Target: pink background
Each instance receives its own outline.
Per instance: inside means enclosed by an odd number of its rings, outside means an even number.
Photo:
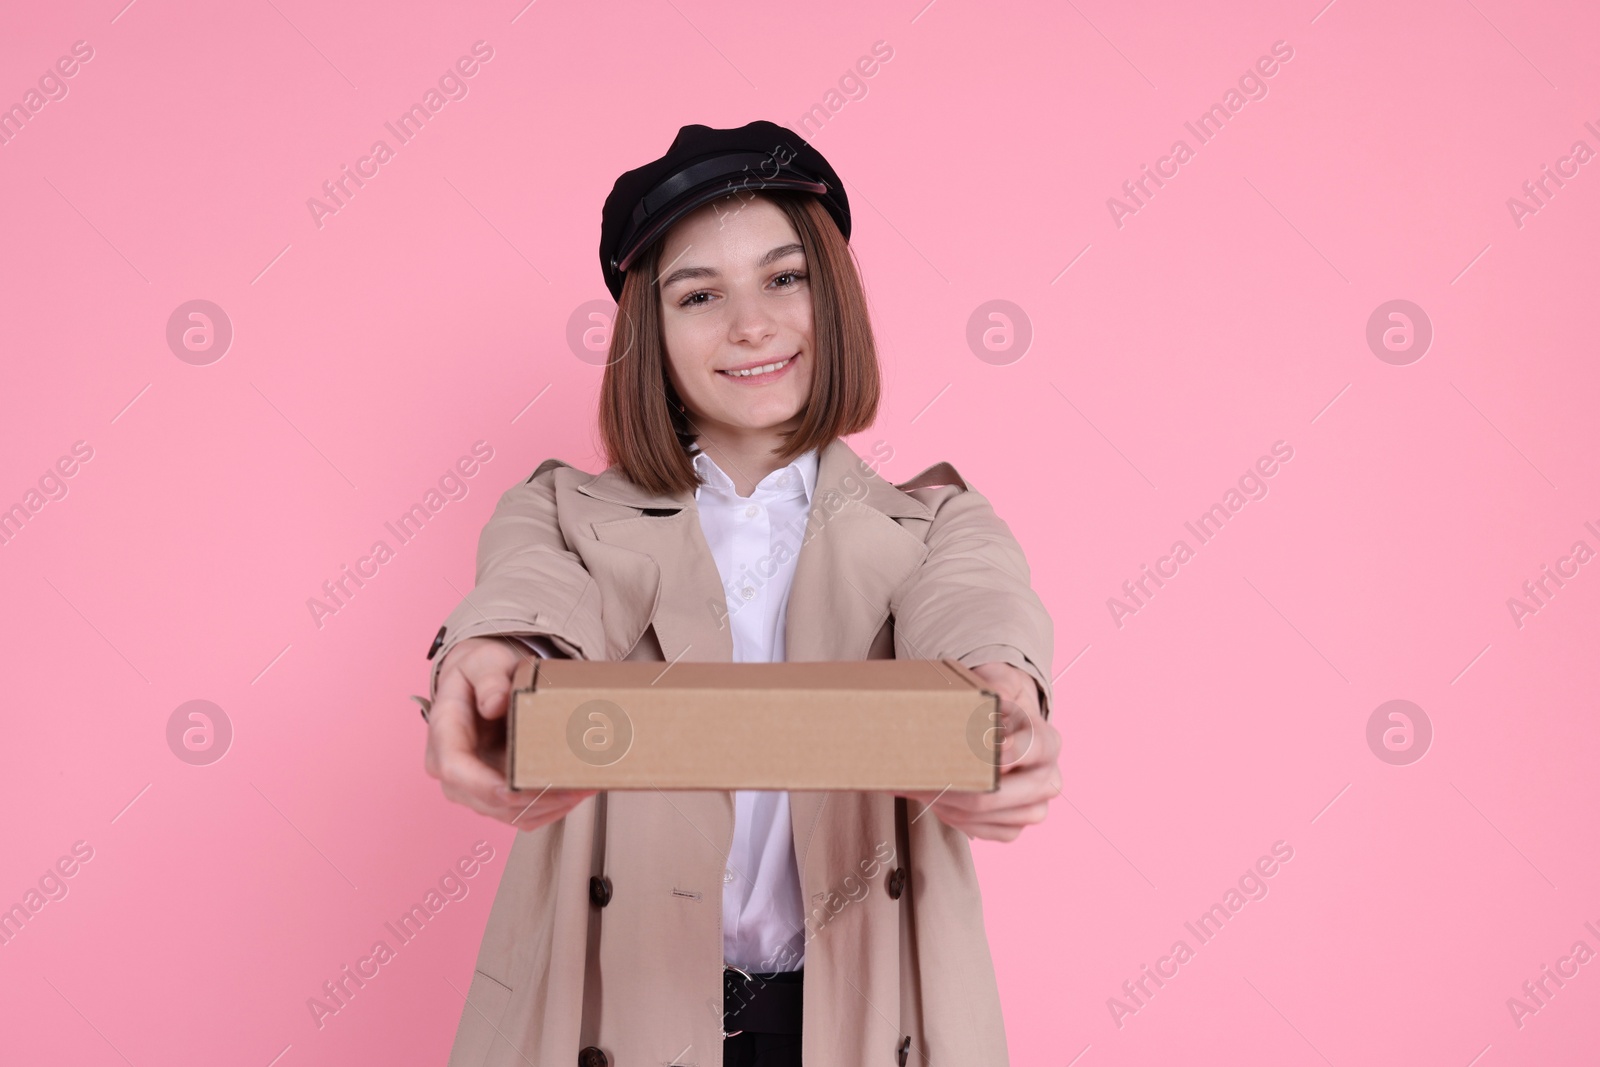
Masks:
[[[441,1063],[446,1055],[512,831],[447,802],[421,768],[424,649],[472,578],[475,540],[501,492],[550,455],[599,471],[593,415],[600,370],[567,342],[573,311],[606,296],[595,255],[600,206],[615,175],[662,152],[681,123],[799,122],[880,39],[894,52],[810,137],[845,177],[888,381],[880,422],[853,445],[890,444],[893,481],[948,458],[1013,526],[1054,618],[1065,793],[1016,843],[975,843],[1015,1064],[1549,1064],[1589,1062],[1600,1047],[1600,959],[1518,1024],[1506,1002],[1600,925],[1595,706],[1600,564],[1592,561],[1519,627],[1506,602],[1580,541],[1600,550],[1594,321],[1600,162],[1590,161],[1520,227],[1506,203],[1579,141],[1600,150],[1599,17],[1585,3],[1237,4],[1144,11],[1098,0],[1071,5],[662,3],[218,4],[75,2],[17,8],[0,38],[0,103],[17,102],[80,39],[94,54],[0,151],[5,253],[0,259],[0,507],[19,503],[79,440],[93,455],[0,551],[7,703],[0,906],[18,902],[78,840],[94,853],[0,953],[6,1063],[256,1064]],[[486,870],[320,1030],[305,1004],[480,839],[494,847]],[[314,623],[306,601],[357,559],[478,440],[494,458],[335,615]],[[234,729],[224,759],[190,766],[168,748],[167,721],[188,700],[214,701]],[[220,305],[235,333],[222,359],[192,366],[166,344],[168,318],[193,298]],[[1389,699],[1415,701],[1434,729],[1424,758],[1395,766],[1367,745],[1367,719]],[[1395,298],[1420,305],[1435,333],[1423,358],[1396,366],[1366,344],[1368,317]],[[494,54],[409,145],[383,129],[481,39]],[[1184,930],[1279,840],[1294,854],[1209,945]],[[1280,440],[1294,455],[1206,546],[1184,529]],[[1281,41],[1294,53],[1209,144],[1184,129]],[[1022,309],[1032,345],[980,359],[965,339],[973,311],[998,298]],[[320,229],[305,202],[382,137],[396,154]],[[1182,537],[1196,554],[1120,628],[1106,602]],[[1181,137],[1195,155],[1119,228],[1106,203]],[[1195,956],[1119,1027],[1106,1002],[1183,937]]]

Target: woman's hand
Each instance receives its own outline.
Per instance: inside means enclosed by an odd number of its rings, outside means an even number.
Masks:
[[[505,723],[515,668],[528,653],[506,638],[480,637],[463,640],[451,648],[440,668],[436,697],[427,713],[428,737],[424,763],[426,773],[440,781],[445,798],[528,832],[560,818],[597,790],[545,789],[534,795],[510,791],[504,775],[506,736]]]
[[[999,695],[1002,737],[999,790],[989,793],[953,792],[908,792],[895,794],[925,802],[942,821],[974,837],[1010,842],[1027,826],[1044,820],[1049,800],[1060,794],[1062,783],[1058,761],[1061,744],[1060,732],[1041,715],[1037,685],[1027,673],[1006,663],[994,662],[970,668]]]

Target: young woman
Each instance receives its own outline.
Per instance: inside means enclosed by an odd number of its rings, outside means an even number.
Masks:
[[[1006,1042],[968,839],[1014,840],[1060,791],[1059,734],[1049,722],[1052,626],[1009,528],[947,462],[892,486],[842,440],[871,426],[880,394],[876,350],[849,238],[849,205],[838,177],[817,151],[777,125],[763,121],[732,130],[685,126],[665,156],[620,177],[603,211],[601,261],[618,308],[598,416],[610,467],[595,476],[553,458],[503,495],[479,542],[476,589],[448,617],[434,643],[426,768],[451,800],[518,827],[461,1016],[450,1064],[713,1065],[1006,1065]],[[510,791],[498,766],[512,673],[528,653],[602,660],[834,661],[889,657],[960,660],[1002,696],[1005,744],[1000,789],[989,794],[761,791]]]

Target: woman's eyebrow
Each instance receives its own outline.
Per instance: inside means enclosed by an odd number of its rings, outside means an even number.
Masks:
[[[760,261],[758,266],[767,266],[780,259],[791,254],[805,251],[800,243],[790,243],[770,250]]]
[[[715,268],[701,266],[688,266],[676,270],[662,279],[660,286],[665,289],[679,280],[717,277],[719,273]],[[804,247],[799,243],[790,243],[770,249],[758,262],[757,267],[765,267],[791,254],[804,252]]]

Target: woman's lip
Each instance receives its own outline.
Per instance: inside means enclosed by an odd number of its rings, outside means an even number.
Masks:
[[[774,381],[786,375],[801,355],[797,352],[789,357],[782,367],[778,370],[759,375],[738,375],[727,373],[726,369],[717,371],[722,376],[736,382],[748,384],[762,384]],[[779,362],[770,360],[765,363],[758,363],[753,366],[764,366],[772,362]]]

